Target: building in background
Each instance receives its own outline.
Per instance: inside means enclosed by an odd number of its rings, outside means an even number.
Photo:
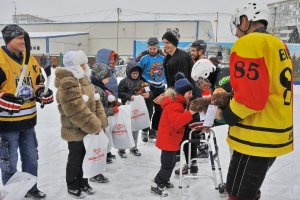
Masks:
[[[286,0],[284,1],[279,1],[272,3],[268,4],[269,11],[270,11],[268,31],[272,33],[280,38],[285,42],[288,42],[291,34],[296,28],[300,26],[300,0]]]
[[[41,23],[45,23],[54,22],[54,21],[42,18],[41,18],[37,16],[26,14],[18,14],[20,15],[15,15],[11,16],[13,17],[13,23],[18,24],[28,24]]]
[[[53,23],[18,24],[30,33],[36,34],[36,38],[34,35],[29,35],[33,38],[32,45],[40,44],[40,52],[32,52],[40,54],[46,53],[55,54],[59,52],[64,52],[70,50],[76,50],[81,47],[89,56],[94,56],[100,48],[108,48],[118,52],[120,56],[127,57],[132,57],[134,50],[134,40],[146,40],[150,37],[158,37],[160,40],[162,36],[169,28],[173,29],[178,28],[181,36],[180,41],[193,41],[197,39],[202,39],[208,42],[214,42],[215,39],[211,22],[204,20],[186,20],[184,21],[163,20],[159,21],[118,21],[88,22]],[[88,39],[83,42],[76,37],[65,36],[65,38],[59,35],[71,33],[85,33],[82,37]],[[50,39],[48,45],[49,49],[45,48],[47,42],[46,38]],[[0,29],[2,30],[5,25],[0,23]],[[56,36],[50,35],[54,32]],[[41,37],[38,36],[39,32]]]

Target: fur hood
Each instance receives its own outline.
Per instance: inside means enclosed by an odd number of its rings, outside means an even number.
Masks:
[[[163,101],[161,105],[162,108],[164,109],[168,104],[173,103],[179,103],[183,105],[185,104],[185,100],[183,96],[181,94],[177,94],[177,92],[172,88],[168,88],[165,92],[166,97]]]

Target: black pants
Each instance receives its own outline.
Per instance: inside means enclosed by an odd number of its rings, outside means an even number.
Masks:
[[[74,142],[68,142],[68,146],[69,152],[66,170],[66,180],[68,188],[69,189],[78,189],[88,184],[88,180],[87,179],[83,179],[83,176],[82,165],[85,154],[86,153],[83,141]]]
[[[155,179],[154,179],[156,183],[160,184],[164,184],[169,182],[171,176],[176,163],[176,151],[166,151],[162,150],[161,157],[161,168],[157,175],[156,175]]]
[[[197,146],[200,144],[198,143],[191,143],[191,160],[197,157]],[[183,149],[184,151],[186,162],[188,165],[188,155],[189,147],[189,143],[186,143]],[[189,135],[190,129],[187,129],[186,127],[183,138],[181,142],[182,143],[184,141],[189,139]],[[194,139],[199,139],[199,132],[194,131],[191,138]]]
[[[149,116],[151,120],[151,129],[158,130],[158,127],[160,119],[162,113],[162,109],[160,105],[154,103],[153,100],[161,94],[164,93],[165,88],[156,88],[152,86],[150,86],[150,90],[152,93],[152,98],[149,98],[145,100],[148,110]],[[143,131],[147,131],[149,129],[143,129]],[[153,109],[154,106],[154,110]],[[154,111],[154,113],[152,112]]]
[[[226,189],[229,195],[229,196],[238,197],[241,199],[247,199],[251,200],[256,199],[256,195],[258,194],[267,172],[274,162],[277,157],[261,157],[251,156],[239,153],[240,152],[233,151],[233,154],[230,163],[228,171],[226,185]]]

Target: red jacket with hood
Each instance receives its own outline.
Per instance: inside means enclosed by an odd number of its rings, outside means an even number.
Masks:
[[[176,95],[178,96],[170,97],[176,94],[174,90],[171,91],[171,96],[168,95],[163,101],[161,105],[163,111],[160,120],[158,129],[158,133],[156,143],[156,145],[159,149],[169,151],[178,151],[180,148],[180,144],[182,140],[185,128],[185,125],[192,121],[192,116],[190,112],[185,110],[184,106],[185,100],[181,94]]]

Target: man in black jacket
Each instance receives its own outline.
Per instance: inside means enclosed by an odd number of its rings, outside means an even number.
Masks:
[[[170,87],[174,87],[175,79],[174,80],[174,75],[178,72],[182,72],[192,84],[194,87],[195,85],[193,79],[192,81],[191,75],[191,71],[193,64],[193,63],[189,55],[184,51],[178,48],[177,47],[179,41],[178,32],[174,32],[168,31],[163,35],[162,40],[164,44],[164,48],[167,53],[166,57],[165,57],[163,65],[164,67],[167,84],[168,88]],[[195,98],[199,96],[199,94],[198,90],[195,86],[194,88],[193,93],[193,97]]]

